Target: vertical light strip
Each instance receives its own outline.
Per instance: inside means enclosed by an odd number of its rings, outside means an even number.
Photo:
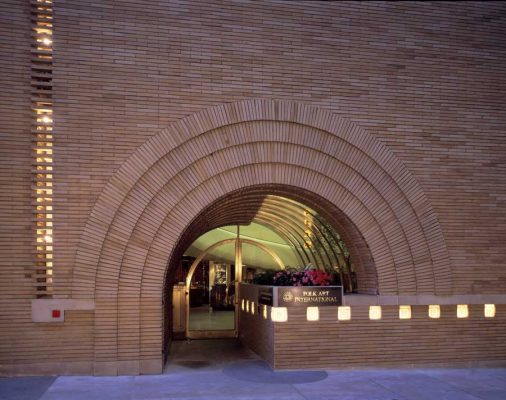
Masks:
[[[51,297],[53,280],[53,119],[52,79],[53,14],[52,0],[30,0],[32,33],[31,58],[31,72],[32,144],[33,158],[32,167],[32,192],[34,200],[33,211],[36,235],[35,270],[35,276],[36,297]]]

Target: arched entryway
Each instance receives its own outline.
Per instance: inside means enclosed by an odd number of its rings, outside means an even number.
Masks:
[[[221,197],[200,213],[183,232],[171,256],[166,276],[164,313],[165,317],[164,343],[168,343],[171,337],[171,326],[174,331],[172,337],[181,338],[184,331],[187,338],[237,337],[239,326],[222,317],[232,310],[238,311],[237,298],[225,301],[226,307],[219,307],[215,296],[220,292],[225,297],[227,292],[239,293],[239,282],[253,283],[254,277],[266,273],[287,268],[291,271],[300,271],[304,269],[319,269],[334,276],[335,284],[342,285],[345,292],[376,293],[377,279],[373,261],[364,239],[348,218],[336,207],[319,196],[291,186],[270,184],[246,187]],[[211,279],[217,265],[227,270],[222,274],[227,284]],[[252,246],[261,250],[261,254],[247,250]],[[218,249],[228,245],[228,250],[220,253]],[[196,270],[200,272],[198,278],[192,281]]]
[[[200,214],[215,202],[244,188],[270,185],[295,188],[303,195],[316,196],[337,209],[355,228],[369,250],[376,281],[364,287],[382,294],[450,294],[452,290],[451,270],[442,232],[432,207],[422,188],[400,160],[385,146],[357,125],[328,111],[286,101],[249,100],[211,108],[178,121],[150,139],[133,154],[116,173],[105,187],[92,212],[80,241],[73,278],[72,297],[95,299],[95,364],[97,373],[146,373],[160,371],[162,366],[163,308],[161,301],[170,260],[185,233]]]

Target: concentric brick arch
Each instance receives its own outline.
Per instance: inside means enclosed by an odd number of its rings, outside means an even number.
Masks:
[[[160,329],[148,329],[160,323],[160,306],[164,277],[169,258],[181,234],[204,209],[221,197],[245,187],[274,184],[297,187],[328,200],[346,215],[358,229],[370,248],[377,272],[378,291],[383,294],[451,293],[452,287],[450,263],[442,233],[435,214],[421,187],[399,159],[385,146],[357,125],[328,111],[286,101],[250,100],[214,107],[180,120],[150,139],[127,160],[106,185],[93,210],[81,238],[74,269],[73,298],[95,298],[97,320],[109,344],[125,330],[145,344],[117,350],[118,355],[141,351],[140,357],[148,357],[160,350],[147,344],[160,342]],[[146,317],[145,309],[153,309],[148,321],[141,321]],[[100,315],[109,315],[108,323],[100,322]],[[113,309],[118,311],[117,317],[111,317]],[[129,321],[122,325],[122,314]]]

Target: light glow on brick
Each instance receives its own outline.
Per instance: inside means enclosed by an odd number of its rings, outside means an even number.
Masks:
[[[468,318],[469,316],[469,310],[468,305],[464,305],[460,304],[462,305],[457,305],[457,318]]]
[[[285,322],[288,320],[288,316],[287,309],[286,307],[272,307],[271,310],[271,320],[274,322]]]
[[[440,306],[438,305],[429,305],[428,308],[428,312],[429,318],[435,319],[439,319],[441,314]]]
[[[351,307],[347,306],[339,306],[338,309],[338,314],[337,316],[339,321],[346,321],[351,320]]]
[[[485,304],[484,307],[484,316],[487,318],[494,318],[496,313],[496,308],[495,304]]]
[[[381,306],[370,306],[369,309],[369,319],[372,320],[381,320],[382,316],[382,313]]]
[[[307,307],[306,315],[307,321],[318,321],[319,319],[319,308],[317,307]]]
[[[409,305],[403,305],[399,306],[399,319],[411,319],[412,314],[411,311],[411,306]]]

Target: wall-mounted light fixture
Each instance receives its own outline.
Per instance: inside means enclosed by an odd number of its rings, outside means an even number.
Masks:
[[[319,321],[319,309],[320,308],[312,306],[314,307],[307,307],[306,314],[307,321]]]
[[[429,305],[428,308],[428,314],[429,318],[435,319],[439,319],[441,315],[440,305]]]
[[[380,320],[382,317],[382,313],[381,306],[370,306],[369,309],[369,319],[372,320]]]
[[[288,320],[288,316],[287,309],[286,307],[272,307],[271,310],[271,320],[274,322],[285,322]]]
[[[495,317],[496,313],[496,308],[495,304],[485,304],[484,307],[484,316],[487,318],[491,318]]]
[[[469,316],[469,310],[468,305],[464,305],[460,304],[461,305],[457,305],[457,318],[468,318]]]
[[[411,319],[411,306],[409,305],[403,305],[399,306],[399,319]]]
[[[338,312],[337,317],[339,321],[346,321],[351,320],[351,307],[347,306],[339,306],[338,308]]]

